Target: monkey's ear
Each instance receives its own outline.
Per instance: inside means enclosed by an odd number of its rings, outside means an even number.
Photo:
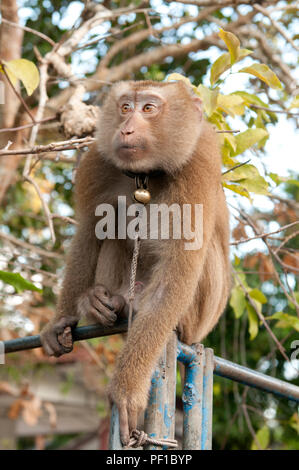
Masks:
[[[193,96],[192,98],[195,105],[198,111],[199,115],[200,122],[202,120],[203,116],[203,103],[201,98],[197,96]]]

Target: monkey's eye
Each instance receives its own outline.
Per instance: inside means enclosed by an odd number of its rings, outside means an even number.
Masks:
[[[126,103],[124,103],[121,107],[121,112],[124,114],[128,113],[131,109],[131,108],[130,104]]]
[[[149,113],[153,111],[154,111],[155,107],[155,105],[149,103],[147,104],[143,107],[143,111],[147,113]]]

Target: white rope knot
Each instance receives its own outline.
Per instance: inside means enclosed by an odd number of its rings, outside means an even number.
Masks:
[[[141,431],[136,429],[131,432],[130,440],[126,448],[135,448],[142,447],[145,445],[150,445],[148,444],[155,445],[160,447],[177,448],[178,444],[176,440],[172,439],[155,439],[150,437],[143,431]]]

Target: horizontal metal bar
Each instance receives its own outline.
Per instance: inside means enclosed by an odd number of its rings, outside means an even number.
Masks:
[[[299,387],[284,381],[259,372],[215,356],[214,359],[214,374],[220,376],[228,378],[235,381],[261,390],[265,392],[269,392],[279,396],[299,403]]]
[[[272,393],[276,395],[299,403],[299,387],[297,386],[281,380],[261,373],[219,357],[214,356],[214,374],[220,376],[224,377],[248,386],[256,388],[265,392]],[[178,359],[186,364],[188,361],[192,362],[194,358],[194,351],[191,347],[179,342],[178,343]]]
[[[127,321],[117,322],[113,327],[105,327],[98,325],[91,325],[79,327],[75,328],[72,333],[73,337],[73,341],[78,341],[111,335],[127,332]],[[32,349],[41,347],[40,335],[36,335],[34,336],[29,336],[15,339],[4,342],[4,350],[5,354],[19,351],[24,350]]]
[[[299,387],[289,383],[269,376],[226,360],[215,356],[214,359],[214,374],[220,376],[233,380],[238,382],[287,399],[297,402],[299,402]],[[84,326],[73,329],[73,340],[77,341],[127,332],[127,321],[122,321],[109,328],[96,325]],[[38,335],[11,340],[4,342],[4,352],[9,353],[41,347],[40,335]],[[185,364],[194,359],[194,350],[190,347],[178,341],[178,359]]]

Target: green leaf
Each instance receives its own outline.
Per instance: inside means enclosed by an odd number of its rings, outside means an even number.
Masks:
[[[248,191],[253,193],[258,194],[268,195],[268,184],[266,180],[260,175],[256,167],[252,165],[247,164],[235,169],[230,172],[223,175],[223,180],[233,182],[237,182],[244,188]]]
[[[233,33],[225,31],[221,28],[218,34],[220,38],[224,41],[228,49],[230,56],[231,65],[235,63],[239,55],[240,49],[240,42],[238,38]]]
[[[243,152],[251,147],[262,139],[268,136],[268,132],[266,130],[259,128],[252,128],[254,129],[249,129],[244,132],[237,134],[235,137],[237,145],[236,151],[235,151],[233,156],[236,156],[243,153]]]
[[[238,71],[241,73],[248,73],[255,76],[266,83],[269,87],[276,89],[281,89],[282,85],[275,73],[265,64],[263,64],[255,63],[250,66],[242,69]]]
[[[203,102],[204,111],[205,111],[208,117],[212,115],[216,109],[217,105],[217,99],[219,91],[219,89],[212,90],[208,88],[201,84],[197,87],[197,91]]]
[[[252,305],[247,301],[247,309],[249,324],[249,329],[250,339],[251,341],[257,336],[258,332],[259,325],[258,322],[258,317],[256,312]]]
[[[36,291],[41,293],[43,291],[42,290],[38,288],[33,284],[25,279],[18,273],[13,273],[4,271],[0,271],[0,280],[7,284],[12,285],[18,293],[23,291],[26,290]]]
[[[267,299],[266,297],[259,289],[255,288],[256,289],[252,289],[249,293],[249,296],[253,299],[257,300],[258,302],[262,304],[266,304],[267,303]]]
[[[276,327],[281,328],[292,328],[299,332],[299,318],[296,316],[292,315],[282,312],[277,312],[271,316],[267,317],[267,319],[274,319],[279,320],[275,325]]]
[[[270,440],[270,432],[268,427],[267,426],[263,426],[256,434],[256,438],[259,444],[259,448],[256,444],[254,439],[251,446],[251,450],[257,450],[259,449],[264,450],[268,447]]]
[[[233,93],[233,94],[241,97],[247,106],[248,105],[253,104],[265,107],[268,107],[268,104],[263,101],[258,97],[257,96],[244,91],[237,91]]]
[[[249,179],[240,180],[239,182],[242,187],[247,189],[248,192],[263,195],[269,195],[268,188],[268,184],[264,178],[260,175],[258,176],[257,176],[253,179]]]
[[[236,318],[240,318],[244,312],[244,311],[246,307],[246,299],[245,294],[243,290],[240,286],[237,286],[233,288],[231,292],[230,305],[233,308]]]
[[[38,87],[40,78],[39,77],[39,72],[37,68],[34,63],[26,59],[17,59],[9,61],[3,61],[5,66],[5,70],[14,86],[18,79],[22,82],[25,88],[28,95],[30,96],[34,91]]]
[[[223,176],[223,179],[231,181],[240,181],[247,178],[255,178],[260,175],[258,170],[254,165],[250,164],[245,164],[247,165],[243,165],[240,167],[236,168]]]

